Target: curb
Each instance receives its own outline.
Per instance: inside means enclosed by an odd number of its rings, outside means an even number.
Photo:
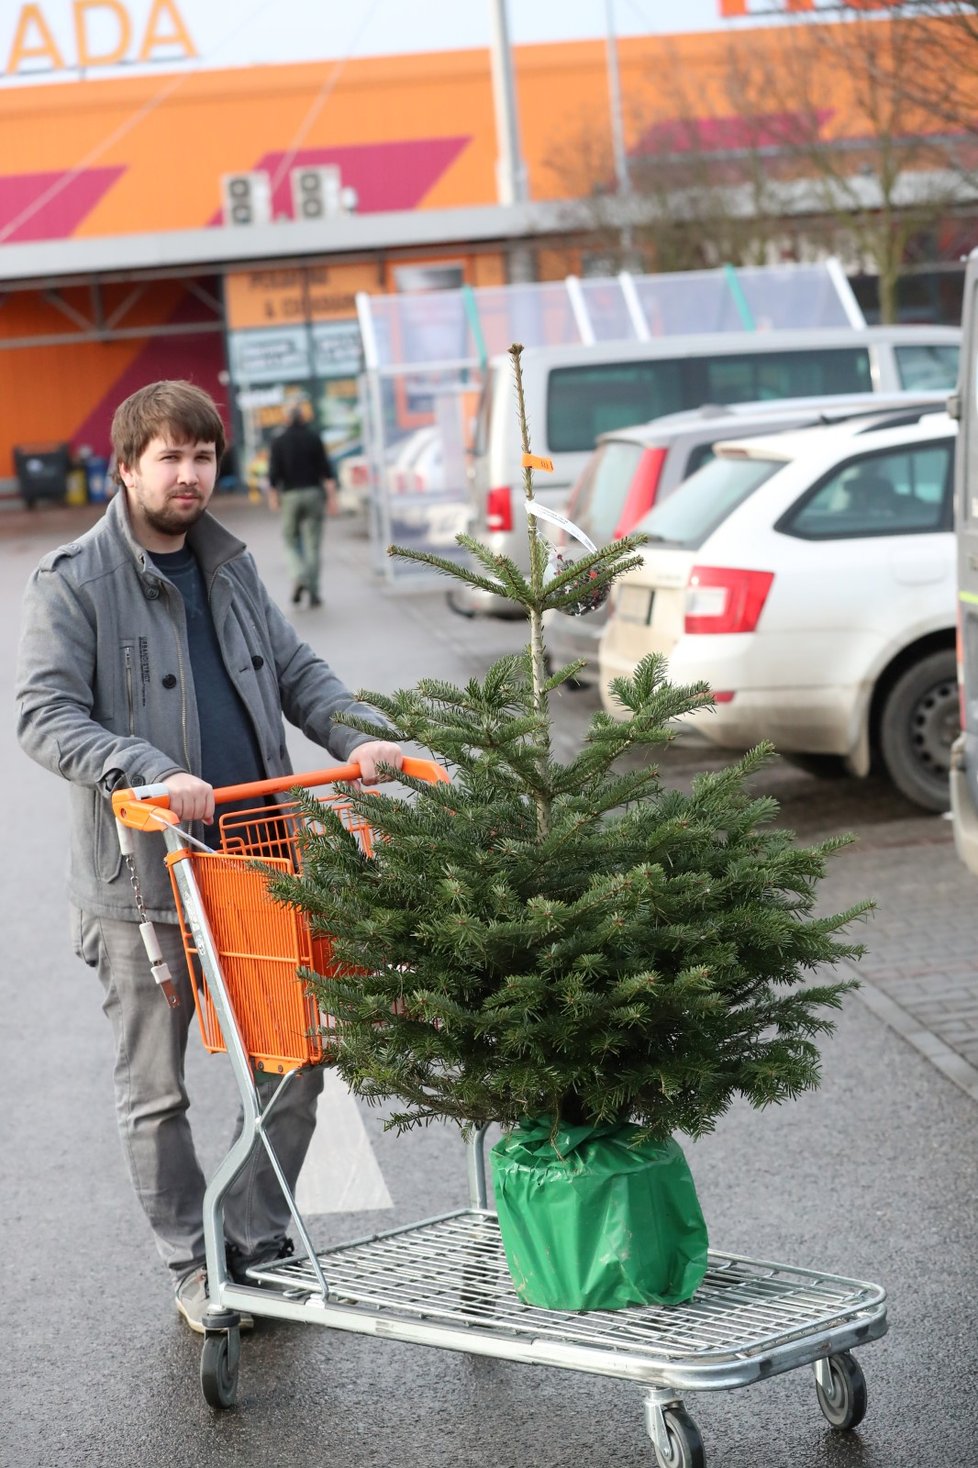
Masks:
[[[978,1101],[978,1069],[869,980],[859,974],[855,968],[850,968],[853,977],[857,978],[859,987],[854,991],[855,996],[868,1009],[937,1068],[940,1072],[973,1100]]]

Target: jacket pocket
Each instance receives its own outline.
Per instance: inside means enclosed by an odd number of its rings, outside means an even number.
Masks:
[[[98,920],[80,909],[72,905],[70,909],[72,945],[75,955],[88,966],[94,968],[98,966],[100,954],[100,929]]]
[[[111,803],[95,788],[92,792],[93,806],[93,829],[94,833],[93,852],[95,871],[99,879],[104,882],[112,882],[119,874],[123,860]]]

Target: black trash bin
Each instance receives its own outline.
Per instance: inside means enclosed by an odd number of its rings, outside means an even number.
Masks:
[[[64,500],[68,490],[68,476],[71,466],[71,451],[68,443],[35,446],[18,446],[14,448],[14,461],[20,494],[29,508],[33,506],[40,498]]]

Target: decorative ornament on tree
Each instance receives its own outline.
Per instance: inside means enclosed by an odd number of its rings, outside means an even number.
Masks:
[[[601,579],[595,567],[581,572],[580,578],[565,583],[567,593],[579,592],[579,599],[561,607],[562,611],[570,615],[583,615],[596,610],[607,601],[610,591],[610,583]],[[561,529],[581,542],[590,553],[597,553],[598,547],[583,530],[566,517],[534,500],[525,500],[526,514],[545,520]],[[552,544],[548,550],[547,566],[544,575],[544,585],[550,584],[557,575],[569,570],[576,562],[566,557]]]

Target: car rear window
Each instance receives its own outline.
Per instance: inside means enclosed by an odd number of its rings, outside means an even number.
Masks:
[[[707,463],[712,461],[715,456],[713,443],[702,443],[693,447],[687,459],[682,478],[683,482]]]
[[[599,543],[612,540],[627,496],[630,484],[644,452],[642,444],[623,441],[614,441],[600,445],[590,461],[571,500],[568,510],[569,517]]]
[[[785,465],[783,460],[717,457],[710,461],[682,484],[665,500],[650,511],[636,526],[636,531],[648,535],[652,540],[697,549],[720,524],[763,483]]]
[[[589,451],[600,434],[705,403],[723,403],[869,392],[873,390],[869,352],[865,346],[798,351],[760,351],[704,357],[605,362],[555,369],[549,373],[547,401],[547,441],[551,452]]]
[[[801,539],[818,540],[862,538],[943,531],[950,529],[954,441],[945,442],[895,449],[847,460],[802,497],[778,522],[775,529]]]
[[[901,386],[906,389],[919,390],[953,390],[956,385],[959,365],[959,347],[950,344],[940,345],[914,344],[894,347],[898,375]]]

